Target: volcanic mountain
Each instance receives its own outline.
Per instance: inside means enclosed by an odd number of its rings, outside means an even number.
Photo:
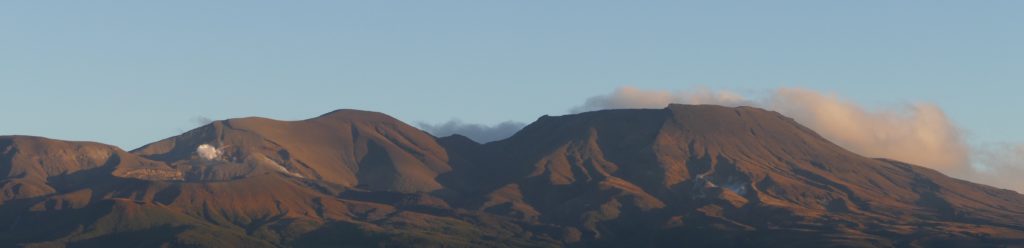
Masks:
[[[1024,245],[1024,194],[947,177],[931,169],[888,159],[867,158],[843,149],[791,119],[774,112],[748,107],[731,108],[706,105],[671,105],[664,109],[607,110],[555,117],[543,116],[508,139],[482,145],[460,135],[438,138],[381,113],[344,109],[299,122],[246,118],[218,121],[128,152],[112,146],[88,142],[71,142],[24,136],[0,136],[0,246],[84,247],[159,246],[186,247],[332,247],[343,246],[550,247],[564,246],[651,247],[705,246],[724,247],[809,247],[832,246],[865,247],[994,247]]]

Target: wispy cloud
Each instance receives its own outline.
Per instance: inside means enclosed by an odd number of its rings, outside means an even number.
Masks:
[[[203,126],[211,123],[213,120],[207,117],[203,116],[197,116],[192,118],[191,117],[191,122],[200,126]]]
[[[977,168],[966,179],[984,182],[988,184],[1005,187],[1024,193],[1024,158],[1024,145],[1020,144],[989,144],[976,149],[974,154]]]

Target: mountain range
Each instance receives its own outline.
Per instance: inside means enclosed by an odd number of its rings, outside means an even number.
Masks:
[[[507,139],[481,144],[461,135],[437,137],[384,114],[357,110],[339,110],[306,120],[284,121],[256,117],[222,120],[128,151],[101,143],[64,141],[32,136],[0,136],[0,247],[588,247],[1024,247],[1024,194],[952,178],[929,168],[889,159],[865,157],[843,149],[785,115],[757,108],[674,104],[662,109],[605,110],[560,116],[543,116]]]

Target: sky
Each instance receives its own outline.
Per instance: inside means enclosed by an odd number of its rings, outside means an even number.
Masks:
[[[130,149],[198,127],[199,120],[257,116],[286,120],[307,119],[342,107],[378,111],[417,125],[441,125],[454,119],[471,124],[529,123],[540,116],[569,114],[595,97],[613,96],[625,89],[659,92],[727,92],[758,103],[770,103],[780,90],[806,90],[872,113],[913,114],[914,106],[935,106],[970,148],[1024,144],[1024,97],[1024,34],[1023,1],[932,1],[600,1],[151,1],[0,1],[0,135],[23,134],[70,140],[98,141]]]

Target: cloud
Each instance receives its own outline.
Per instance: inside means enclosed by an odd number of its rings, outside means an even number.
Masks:
[[[805,89],[778,89],[760,105],[779,112],[792,118],[816,131],[832,141],[850,150],[867,156],[891,158],[915,164],[924,165],[952,174],[961,174],[968,170],[970,149],[963,138],[960,130],[937,105],[925,103],[917,103],[888,107],[883,109],[869,110],[833,95],[826,95]]]
[[[987,144],[975,150],[976,170],[970,175],[965,178],[969,180],[983,181],[989,184],[1016,190],[1020,192],[1024,193],[1024,177],[1024,145],[1018,144]]]
[[[222,152],[215,147],[211,145],[207,144],[202,144],[197,147],[196,153],[202,158],[206,160],[215,160],[219,158]]]
[[[712,104],[728,106],[755,105],[740,95],[735,93],[726,91],[716,92],[703,88],[690,91],[650,91],[638,89],[630,87],[622,87],[610,94],[588,98],[583,105],[571,109],[570,113],[578,113],[582,112],[606,109],[654,108],[664,108],[670,103],[695,104]]]
[[[474,141],[483,143],[500,140],[511,136],[516,132],[523,128],[525,124],[520,122],[508,121],[493,125],[488,125],[464,123],[459,120],[451,120],[442,124],[416,123],[420,128],[438,137],[443,137],[455,134],[459,134],[468,137]]]
[[[913,103],[877,109],[869,109],[837,96],[804,89],[786,88],[774,90],[766,98],[748,99],[739,94],[727,91],[713,91],[705,89],[686,91],[654,91],[625,87],[616,90],[609,94],[589,98],[580,106],[570,109],[573,113],[592,110],[624,108],[663,108],[671,103],[700,104],[712,104],[730,106],[754,106],[773,110],[793,118],[799,122],[839,145],[865,156],[890,158],[936,169],[952,176],[975,180],[1002,187],[1008,187],[1024,192],[1024,185],[1011,179],[1024,177],[1024,170],[1018,161],[1024,161],[1024,146],[1013,146],[1009,148],[975,148],[968,145],[960,128],[952,122],[940,107],[929,103]],[[981,163],[988,167],[979,168]]]

